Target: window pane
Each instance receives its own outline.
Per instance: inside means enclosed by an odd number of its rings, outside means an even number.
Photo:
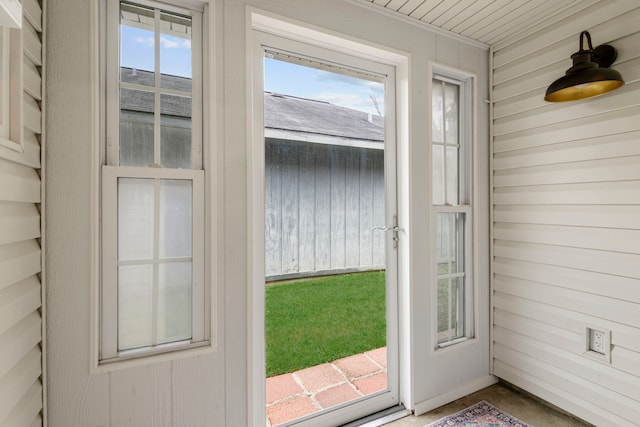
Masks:
[[[145,91],[126,89],[121,89],[120,94],[120,147],[119,154],[121,166],[146,166],[154,162],[154,93]]]
[[[446,153],[446,203],[448,204],[455,205],[459,204],[459,181],[458,174],[459,170],[458,155],[459,151],[457,147],[446,146]]]
[[[148,260],[153,259],[154,225],[154,181],[150,179],[118,178],[118,261],[135,260]]]
[[[445,202],[444,185],[445,181],[444,156],[444,147],[440,145],[433,145],[432,152],[432,180],[433,192],[432,196],[433,200],[433,204],[439,205],[443,205]]]
[[[165,263],[159,265],[158,315],[158,344],[190,339],[192,334],[192,263],[187,261],[182,263]]]
[[[459,87],[456,85],[446,83],[445,86],[445,122],[446,144],[458,144],[459,127],[458,97]]]
[[[120,52],[121,77],[122,81],[145,85],[154,86],[154,80],[154,10],[143,6],[121,3]]]
[[[186,91],[191,91],[192,66],[191,44],[192,28],[191,18],[189,17],[168,13],[164,11],[160,13],[160,65],[161,87]]]
[[[161,94],[161,162],[164,167],[179,168],[188,169],[192,167],[191,136],[191,127],[192,99],[189,97]]]
[[[465,333],[464,328],[464,317],[465,297],[464,293],[466,277],[464,268],[465,262],[464,252],[465,248],[465,213],[447,213],[436,214],[436,226],[435,235],[436,239],[437,309],[437,338],[440,343],[463,337]]]
[[[192,182],[185,180],[162,180],[160,184],[159,247],[159,258],[184,257],[192,257]]]
[[[432,88],[432,138],[433,142],[444,142],[443,137],[443,123],[444,119],[443,112],[443,97],[442,82],[434,79]]]
[[[153,265],[121,266],[118,269],[118,351],[141,347],[148,346],[152,343],[152,299]]]

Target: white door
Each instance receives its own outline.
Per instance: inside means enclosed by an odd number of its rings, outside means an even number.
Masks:
[[[297,426],[337,426],[399,405],[398,344],[398,245],[396,185],[395,75],[393,66],[260,32],[254,31],[252,92],[254,127],[252,148],[254,251],[252,347],[253,351],[253,412],[256,420],[265,419],[270,425]],[[382,290],[383,324],[381,341],[372,340],[374,348],[359,347],[347,334],[341,341],[354,342],[355,350],[332,349],[321,361],[298,365],[293,361],[272,371],[273,361],[271,335],[265,334],[265,322],[271,322],[273,307],[266,311],[272,283],[287,283],[278,287],[279,293],[301,279],[305,281],[302,286],[322,286],[337,278],[362,287],[361,294],[370,292],[362,283],[372,277],[379,282],[375,286]],[[267,401],[265,392],[271,378],[280,374],[285,382],[290,374],[302,389],[294,396],[283,396]],[[380,370],[359,377],[351,375],[345,366],[350,356],[381,354],[385,357],[372,360]],[[335,370],[340,379],[332,382],[309,384],[303,382],[315,363]],[[292,418],[278,415],[278,405],[291,407],[293,400],[304,400],[308,408]],[[311,318],[318,317],[329,310],[329,303],[321,300],[308,304]],[[312,90],[317,79],[334,80],[333,92]],[[370,96],[359,97],[351,90],[358,86],[371,89]],[[364,324],[349,332],[358,337],[374,327]],[[285,328],[302,321],[291,315],[293,324],[280,323],[267,329]],[[320,342],[312,344],[323,350],[333,345]],[[343,311],[360,309],[345,304]],[[345,389],[350,397],[345,399],[339,396]],[[342,325],[348,330],[351,320]],[[377,381],[363,381],[376,376]],[[322,292],[312,291],[314,297]]]

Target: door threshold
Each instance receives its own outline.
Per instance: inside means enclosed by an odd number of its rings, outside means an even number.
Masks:
[[[362,418],[340,426],[341,427],[379,427],[394,421],[405,417],[411,415],[412,411],[408,410],[402,405],[398,405]]]

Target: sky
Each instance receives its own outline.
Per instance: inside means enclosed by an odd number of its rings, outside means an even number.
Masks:
[[[328,102],[341,106],[371,113],[377,116],[378,112],[372,97],[377,100],[380,113],[384,116],[384,85],[380,83],[304,66],[270,58],[265,58],[265,91],[273,92]],[[142,70],[153,70],[154,52],[154,43],[153,32],[122,25],[121,30],[121,65]],[[162,34],[160,38],[160,73],[186,77],[191,77],[191,45],[190,40]]]

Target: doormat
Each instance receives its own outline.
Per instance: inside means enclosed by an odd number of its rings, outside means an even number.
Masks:
[[[523,422],[485,401],[482,401],[457,413],[448,416],[424,427],[534,427]]]

